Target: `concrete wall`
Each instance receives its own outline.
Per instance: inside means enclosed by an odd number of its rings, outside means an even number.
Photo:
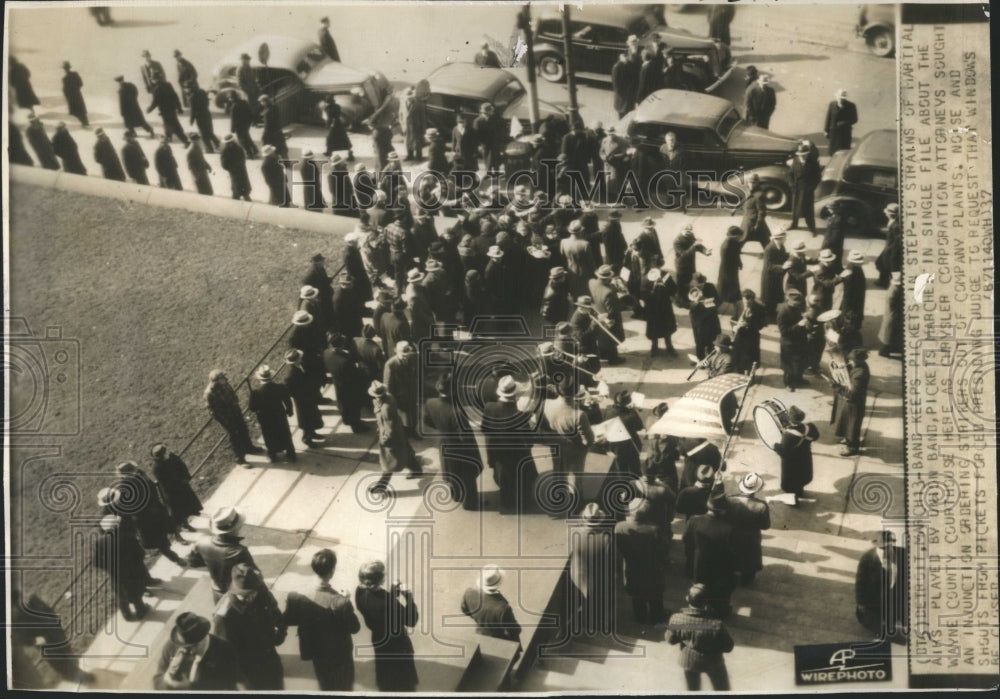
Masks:
[[[195,192],[166,189],[154,186],[109,180],[102,177],[72,174],[61,171],[21,165],[10,165],[10,181],[14,182],[161,207],[197,212],[249,222],[281,226],[289,228],[342,236],[354,230],[358,219],[326,213],[316,213],[301,209],[276,207],[268,204],[236,200],[219,196],[206,196]]]

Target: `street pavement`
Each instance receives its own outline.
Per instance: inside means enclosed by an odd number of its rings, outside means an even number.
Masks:
[[[364,487],[377,473],[372,435],[354,435],[340,425],[337,411],[326,407],[328,444],[302,453],[295,468],[251,458],[251,469],[235,467],[206,502],[206,514],[223,505],[238,505],[254,527],[247,540],[278,596],[311,584],[307,561],[318,546],[333,546],[341,559],[333,586],[353,591],[358,564],[371,558],[398,560],[402,546],[414,546],[429,528],[436,558],[462,554],[450,572],[407,578],[429,606],[414,638],[419,643],[469,632],[454,624],[461,587],[472,583],[477,566],[498,559],[509,571],[504,590],[527,627],[539,612],[531,579],[539,557],[555,560],[565,552],[565,536],[552,536],[553,521],[513,520],[489,511],[476,516],[441,504],[435,440],[415,444],[430,475],[422,481],[393,480],[398,492],[389,512],[364,497]],[[781,388],[775,327],[763,333],[761,381],[750,390],[744,416],[769,396],[800,406],[820,430],[813,481],[799,507],[772,502],[772,527],[764,538],[765,568],[751,588],[737,590],[730,625],[737,647],[727,658],[734,691],[794,690],[792,651],[796,644],[864,640],[868,635],[854,619],[853,582],[856,563],[885,519],[903,516],[901,363],[871,354],[872,381],[862,455],[843,459],[828,423],[833,394],[821,379],[791,395]],[[245,6],[239,7],[113,8],[118,27],[98,28],[81,7],[11,12],[11,51],[30,67],[42,105],[37,111],[49,128],[66,119],[93,174],[91,131],[70,123],[59,89],[60,62],[67,58],[81,71],[94,126],[104,126],[116,144],[122,143],[113,76],[122,72],[139,85],[139,50],[149,48],[175,79],[171,50],[178,48],[200,68],[202,84],[225,49],[257,33],[314,36],[319,7]],[[734,53],[742,66],[753,64],[772,75],[779,90],[773,129],[779,133],[816,136],[828,101],[837,87],[846,87],[860,107],[856,135],[895,125],[895,62],[870,56],[853,36],[854,6],[739,7],[733,27]],[[346,64],[381,70],[396,82],[417,80],[448,59],[467,60],[484,36],[507,41],[515,10],[511,6],[430,7],[387,21],[398,9],[349,8],[363,31],[339,31],[335,15],[333,31]],[[675,648],[633,626],[627,599],[618,591],[618,638],[578,643],[527,673],[525,690],[681,690],[684,686]],[[694,345],[686,314],[678,310],[679,329],[673,339],[682,359],[650,358],[642,321],[626,321],[625,365],[602,372],[612,389],[625,388],[646,394],[648,405],[675,400],[704,376],[685,381],[690,368],[684,354]],[[199,571],[182,571],[162,558],[152,569],[175,592],[156,598],[152,615],[138,624],[115,619],[114,632],[99,636],[86,664],[97,672],[103,688],[113,688],[140,662],[130,644],[146,644],[156,637]],[[739,222],[726,210],[653,213],[664,250],[687,221],[715,256],[698,258],[698,269],[715,281],[719,246],[728,227]],[[744,419],[729,458],[727,491],[751,469],[766,478],[765,497],[778,495],[779,459],[757,439],[752,422]],[[587,84],[579,89],[584,119],[610,121],[610,90]],[[681,607],[685,590],[678,520],[666,599],[668,609]],[[866,302],[865,345],[873,350],[886,292],[870,286]],[[759,291],[760,251],[751,244],[743,254],[742,283]],[[845,247],[865,253],[867,278],[875,277],[873,261],[883,245],[877,238],[849,238]],[[295,128],[291,142],[293,153],[322,145],[320,129]],[[704,34],[704,15],[669,12],[670,23]],[[370,661],[358,660],[358,689],[373,689]],[[565,87],[541,83],[541,99],[564,102]],[[627,239],[636,236],[643,213],[627,212],[623,221]],[[359,159],[370,162],[369,137],[352,133]],[[722,91],[741,105],[742,76],[737,74]],[[793,230],[788,245],[804,240],[812,256],[821,239]],[[893,686],[905,687],[905,659],[893,659]],[[251,164],[256,199],[266,192],[257,167]],[[229,186],[216,166],[215,192],[225,194]],[[310,689],[308,677],[297,676],[288,688]],[[486,473],[480,487],[495,496],[493,483]],[[294,657],[294,634],[282,652]],[[225,118],[219,117],[215,129],[225,134]],[[26,115],[19,111],[12,116],[22,126]],[[182,166],[185,189],[194,187]],[[788,217],[774,215],[772,227]]]

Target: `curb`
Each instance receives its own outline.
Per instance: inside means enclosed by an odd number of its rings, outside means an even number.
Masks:
[[[355,229],[357,222],[355,218],[291,208],[281,208],[267,204],[229,199],[219,196],[206,196],[194,192],[173,190],[153,186],[110,180],[95,176],[70,174],[65,172],[24,165],[11,165],[9,169],[10,181],[25,184],[171,209],[179,209],[253,223],[271,225],[320,233],[345,235]]]

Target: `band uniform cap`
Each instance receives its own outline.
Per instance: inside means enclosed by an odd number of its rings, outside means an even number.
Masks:
[[[273,377],[273,373],[268,365],[262,365],[255,374],[258,380],[265,383],[271,381]]]
[[[764,480],[756,473],[752,472],[745,475],[739,482],[738,486],[741,492],[748,495],[754,494],[760,491],[764,486]]]
[[[597,279],[609,279],[613,277],[614,273],[613,268],[609,265],[606,264],[599,267],[596,272]]]
[[[847,261],[851,263],[860,265],[864,263],[864,256],[861,252],[856,250],[852,250],[848,256]]]
[[[606,514],[595,501],[586,505],[581,513],[582,519],[589,525],[593,526],[601,523],[607,520],[608,518]]]
[[[234,507],[228,506],[226,507],[220,507],[212,516],[210,524],[211,531],[214,533],[235,533],[240,530],[245,520],[244,515]]]
[[[183,612],[176,618],[174,627],[171,631],[171,639],[176,645],[188,646],[196,644],[203,640],[210,633],[211,621],[192,612]]]
[[[302,360],[303,356],[302,350],[295,349],[291,349],[284,354],[284,358],[285,362],[289,364],[293,364],[297,363]]]
[[[806,417],[804,411],[793,405],[788,407],[788,417],[791,421],[795,423],[799,423],[803,421]]]
[[[517,391],[517,385],[513,377],[508,375],[501,378],[498,383],[497,392],[498,396],[505,397],[513,396]]]
[[[836,254],[829,249],[823,249],[819,254],[818,259],[822,262],[834,262],[837,258]]]
[[[309,312],[302,310],[294,312],[292,319],[292,324],[302,326],[310,324],[313,320],[313,316]]]
[[[699,288],[695,287],[690,289],[688,293],[688,297],[689,301],[693,302],[697,302],[701,300],[703,296],[703,291]]]

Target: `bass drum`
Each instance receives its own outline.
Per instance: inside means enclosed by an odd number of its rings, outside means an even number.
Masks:
[[[782,402],[776,399],[769,399],[754,407],[753,418],[758,436],[765,445],[772,450],[776,450],[776,446],[782,441],[782,434],[790,423],[787,413],[787,408]]]

